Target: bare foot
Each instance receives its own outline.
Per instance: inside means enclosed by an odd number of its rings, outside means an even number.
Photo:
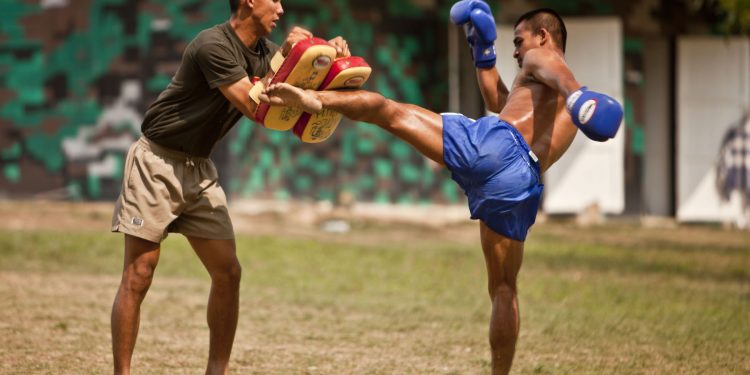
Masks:
[[[322,103],[312,93],[297,87],[282,82],[269,85],[259,97],[260,101],[273,105],[285,106],[302,109],[305,112],[316,114],[322,111]]]

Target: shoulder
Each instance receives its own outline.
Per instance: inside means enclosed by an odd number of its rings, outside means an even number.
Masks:
[[[195,52],[207,52],[220,50],[229,51],[230,49],[230,44],[225,34],[221,29],[219,25],[201,31],[191,42],[188,47],[188,50],[192,50]]]
[[[221,27],[223,25],[215,25],[215,26],[205,29],[198,33],[198,35],[193,39],[192,43],[196,44],[213,43],[226,43],[227,39],[225,34]]]
[[[552,59],[556,58],[557,54],[549,49],[541,48],[535,48],[526,52],[523,61],[523,67],[530,66],[535,66],[543,63]]]
[[[548,72],[553,71],[567,65],[562,55],[556,51],[544,48],[537,48],[530,50],[525,54],[519,74],[522,74],[539,78],[538,74],[542,72]],[[544,75],[549,76],[549,73]]]
[[[533,74],[544,64],[543,62],[548,56],[548,51],[541,48],[536,48],[528,51],[525,53],[519,72],[517,76],[516,81],[520,83],[524,83],[530,81],[537,82]]]

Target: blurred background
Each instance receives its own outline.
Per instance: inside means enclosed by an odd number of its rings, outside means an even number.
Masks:
[[[552,7],[565,18],[569,31],[567,60],[580,82],[620,99],[625,107],[625,121],[615,141],[599,144],[579,136],[566,156],[545,175],[547,185],[542,210],[548,214],[566,215],[587,212],[604,215],[668,218],[683,222],[719,222],[748,227],[750,152],[750,0],[536,0],[490,1],[498,24],[498,69],[509,86],[517,69],[512,57],[512,25],[520,14],[537,7]],[[199,31],[229,19],[228,0],[1,0],[0,5],[0,198],[87,201],[113,201],[119,193],[125,153],[140,132],[140,123],[147,107],[171,80],[186,45]],[[464,196],[445,170],[438,169],[404,143],[372,125],[343,121],[331,139],[321,144],[302,144],[292,133],[267,130],[243,118],[212,154],[230,200],[357,202],[405,205],[464,205]],[[447,20],[452,0],[384,0],[367,2],[348,0],[283,0],[285,14],[271,39],[279,43],[292,25],[304,26],[323,39],[341,35],[347,39],[353,54],[364,57],[374,69],[366,87],[393,99],[423,106],[437,112],[460,112],[474,118],[485,114],[463,32]]]

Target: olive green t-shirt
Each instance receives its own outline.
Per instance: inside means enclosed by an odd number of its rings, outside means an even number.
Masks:
[[[263,76],[269,71],[271,58],[279,46],[262,37],[252,49],[244,45],[227,22],[202,31],[189,43],[184,52],[180,66],[168,86],[158,97],[146,112],[141,128],[142,133],[150,140],[162,146],[200,157],[208,157],[215,144],[232,128],[242,115],[219,90],[220,86],[233,83],[245,77]]]

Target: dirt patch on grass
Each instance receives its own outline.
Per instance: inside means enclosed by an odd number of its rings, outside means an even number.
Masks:
[[[369,311],[347,311],[345,315],[338,315],[336,309],[287,303],[276,298],[272,290],[255,289],[241,298],[241,316],[233,349],[232,372],[239,374],[447,374],[479,373],[485,365],[485,342],[476,332],[451,332],[445,327],[435,334],[435,322],[401,319],[406,328],[400,331],[381,325],[389,322]],[[0,373],[36,374],[51,373],[108,373],[111,367],[109,314],[113,297],[119,281],[117,277],[61,274],[25,274],[0,271],[0,329],[4,350],[0,351]],[[140,332],[133,360],[138,372],[149,374],[202,373],[208,348],[208,331],[205,321],[205,308],[209,284],[202,280],[160,277],[156,279],[142,307]],[[467,354],[475,360],[466,361]],[[435,358],[445,358],[436,364]],[[422,341],[430,339],[430,346]]]
[[[479,246],[477,222],[468,219],[468,210],[462,206],[397,206],[358,204],[347,207],[336,207],[324,203],[254,201],[241,201],[230,204],[230,211],[235,229],[239,234],[288,236],[349,242],[358,245],[389,243],[408,243],[416,238],[436,245],[450,243],[474,244]],[[641,226],[637,220],[613,221],[597,226],[577,226],[573,220],[548,220],[541,217],[530,233],[530,239],[539,236],[550,236],[568,240],[629,247],[656,246],[662,243],[697,249],[724,249],[750,251],[750,231],[731,230],[714,225],[673,225],[651,228]],[[111,202],[6,201],[0,201],[0,227],[12,230],[72,230],[109,231],[113,206]]]

